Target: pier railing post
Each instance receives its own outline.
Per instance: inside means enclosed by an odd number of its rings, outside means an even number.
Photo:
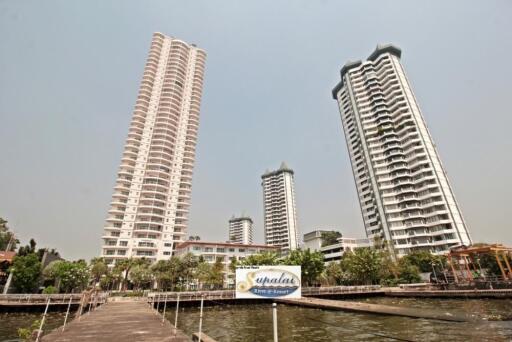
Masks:
[[[167,298],[167,293],[164,298],[164,305],[162,317],[162,324],[164,323],[165,319],[166,308]]]
[[[159,293],[158,296],[157,301],[156,314],[160,314],[159,313],[160,299],[161,297]]]
[[[203,307],[204,295],[201,296],[200,311],[199,329],[198,336],[198,341],[201,342],[202,338],[202,329],[203,311]]]
[[[274,342],[278,342],[278,336],[277,317],[277,304],[275,303],[272,304],[273,318],[273,340]]]
[[[69,314],[70,310],[71,303],[72,301],[73,295],[70,295],[70,298],[68,304],[67,310],[64,321],[62,329],[63,332],[65,329],[65,328]]]
[[[39,329],[37,334],[36,341],[37,342],[39,342],[42,331],[44,324],[48,309],[48,308],[50,304],[51,298],[48,298],[47,304],[42,318],[41,321]]]
[[[175,322],[174,327],[175,327],[174,331],[176,335],[177,332],[177,328],[178,320],[179,306],[180,296],[179,292],[177,296],[176,309],[175,318]]]

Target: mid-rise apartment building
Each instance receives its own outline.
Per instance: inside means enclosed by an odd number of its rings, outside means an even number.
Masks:
[[[166,259],[171,257],[175,244],[183,241],[187,232],[192,176],[195,158],[195,152],[199,123],[199,115],[206,55],[204,50],[175,38],[155,33],[152,40],[122,158],[110,207],[104,228],[101,256],[111,265],[118,259],[133,257],[145,257],[153,260]]]
[[[341,259],[344,253],[352,251],[358,248],[365,248],[370,247],[374,244],[367,238],[360,238],[362,239],[339,237],[335,243],[329,244],[325,244],[321,234],[329,231],[323,230],[316,230],[304,235],[303,239],[304,243],[303,248],[308,248],[314,251],[320,251],[323,255],[325,263],[342,260]]]
[[[264,206],[264,231],[266,244],[280,247],[283,252],[286,253],[299,247],[299,231],[297,226],[295,196],[294,183],[294,172],[283,162],[280,168],[274,171],[269,171],[262,175],[262,182]]]
[[[434,143],[401,62],[401,50],[393,45],[380,46],[364,61],[348,62],[341,70],[341,80],[331,93],[338,102],[344,133],[346,140],[367,236],[371,239],[378,238],[385,240],[394,254],[398,256],[414,251],[423,250],[439,254],[447,252],[451,247],[471,244],[470,236]]]
[[[247,216],[235,217],[233,216],[229,221],[229,241],[231,242],[245,244],[252,244],[253,240],[253,219]]]
[[[190,253],[198,258],[202,257],[205,262],[212,264],[219,260],[221,261],[224,266],[224,287],[233,287],[234,283],[234,274],[230,271],[229,266],[233,260],[240,262],[249,256],[254,254],[258,254],[266,252],[279,252],[279,247],[258,244],[223,243],[221,242],[194,241],[186,241],[178,245],[177,244],[175,255],[181,257],[186,254]]]

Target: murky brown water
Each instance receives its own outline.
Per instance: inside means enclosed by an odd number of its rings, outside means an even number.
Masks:
[[[279,342],[296,341],[460,341],[512,341],[512,321],[483,321],[479,323],[454,323],[401,317],[351,313],[278,305]],[[270,304],[205,306],[204,311],[203,332],[220,341],[261,342],[272,341],[272,312]],[[512,316],[512,300],[483,300],[423,299],[375,297],[359,300],[368,302],[411,307],[422,309],[437,309],[450,312],[469,313],[484,319],[492,319]],[[34,320],[41,318],[42,313],[0,313],[0,341],[17,341],[17,328],[29,326]],[[190,335],[198,330],[199,314],[198,306],[180,309],[178,327]],[[45,332],[62,325],[64,312],[51,312],[48,316]],[[166,317],[174,323],[174,307],[169,305]]]
[[[41,312],[18,312],[10,313],[0,312],[0,341],[19,341],[17,331],[18,328],[28,328],[36,320],[41,320],[43,313]],[[45,324],[43,330],[47,332],[56,328],[62,325],[65,317],[65,312],[49,312],[45,320]]]
[[[472,323],[454,323],[401,317],[351,313],[278,305],[278,318],[279,341],[398,341],[512,341],[512,321]],[[203,332],[220,341],[262,342],[272,341],[272,313],[270,304],[260,304],[251,306],[223,305],[204,308]],[[437,308],[441,310],[463,312],[471,312],[481,318],[494,318],[498,316],[510,316],[512,312],[512,300],[427,300],[383,298],[370,298],[369,302],[421,308]],[[188,334],[198,331],[199,313],[198,308],[186,308],[180,311],[178,327]],[[174,312],[170,311],[167,316],[174,323]]]

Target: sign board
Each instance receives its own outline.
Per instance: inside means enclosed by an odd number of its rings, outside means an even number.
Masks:
[[[301,266],[242,266],[236,268],[236,298],[301,298]]]

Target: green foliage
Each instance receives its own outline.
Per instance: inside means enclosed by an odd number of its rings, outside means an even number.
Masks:
[[[214,288],[221,288],[223,287],[224,279],[224,266],[221,258],[217,258],[216,262],[213,264],[210,271],[209,282]]]
[[[421,278],[419,274],[420,272],[418,266],[414,265],[411,263],[406,259],[402,258],[399,262],[399,283],[416,283],[421,282]]]
[[[441,266],[445,264],[446,260],[446,256],[440,256],[434,255],[426,251],[419,251],[417,252],[413,252],[401,258],[404,259],[409,263],[414,266],[418,267],[420,272],[432,272],[432,264],[437,266]]]
[[[164,289],[170,289],[177,284],[180,276],[183,269],[183,266],[180,259],[174,256],[167,260],[160,260],[151,266],[151,271],[154,277],[157,282],[158,287]]]
[[[30,327],[24,328],[19,328],[17,329],[18,337],[24,341],[29,341],[33,340],[34,332],[38,330],[40,326],[41,322],[40,320],[36,320],[34,321],[33,321]]]
[[[338,238],[342,238],[342,234],[340,232],[336,231],[327,231],[321,233],[322,245],[322,247],[332,245],[338,243]]]
[[[264,253],[254,254],[250,255],[244,259],[241,263],[241,265],[247,266],[254,265],[276,265],[280,263],[278,254],[274,252],[262,252]]]
[[[39,281],[41,273],[41,264],[37,255],[32,253],[24,256],[15,256],[10,271],[13,275],[13,285],[16,291],[20,293],[31,293],[37,288]]]
[[[58,289],[54,286],[49,286],[45,287],[42,293],[45,294],[54,294],[58,293]]]
[[[296,265],[301,266],[301,273],[302,283],[306,286],[310,286],[317,282],[318,279],[324,270],[325,266],[324,267],[323,253],[316,251],[312,252],[309,248],[305,250],[298,249],[291,251],[289,255],[283,260],[283,264],[288,265]]]
[[[19,242],[15,237],[13,233],[9,229],[7,225],[7,221],[0,217],[0,251],[15,251],[16,247]]]
[[[363,284],[367,285],[379,283],[381,272],[382,256],[380,251],[370,248],[359,248],[354,251],[344,253],[341,263],[341,267],[348,272],[349,275],[347,281],[357,284]]]
[[[153,278],[153,276],[148,263],[138,263],[132,267],[129,276],[135,287],[135,289],[139,289],[150,284]]]
[[[105,262],[104,258],[93,258],[90,263],[90,271],[92,279],[96,282],[100,281],[101,278],[109,273],[109,270],[107,265]]]
[[[70,293],[76,290],[81,290],[87,286],[89,279],[89,270],[85,261],[81,260],[73,262],[58,260],[50,263],[43,271],[43,275],[46,280],[52,280],[57,286],[59,292]]]

